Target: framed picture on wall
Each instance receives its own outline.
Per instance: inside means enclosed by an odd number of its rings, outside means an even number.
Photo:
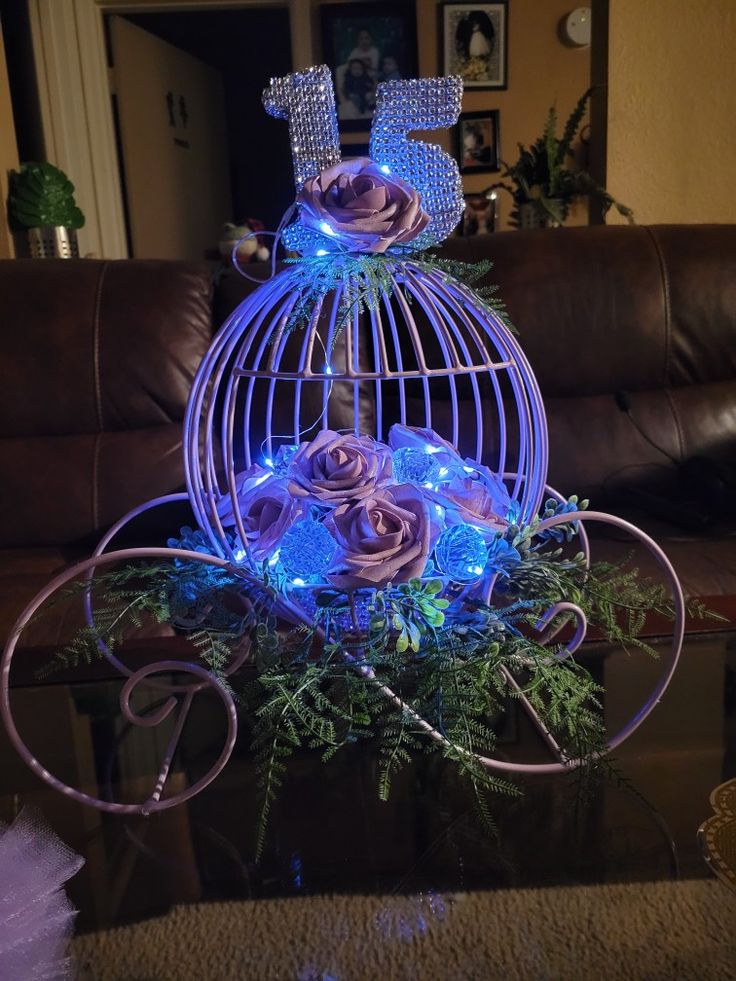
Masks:
[[[476,194],[465,194],[465,207],[461,227],[461,235],[466,237],[495,232],[497,199],[495,194],[483,193]]]
[[[455,128],[456,157],[462,174],[494,172],[500,170],[499,155],[499,110],[485,110],[483,111],[462,113]]]
[[[417,77],[417,51],[414,6],[408,7],[387,3],[342,3],[321,5],[322,46],[324,60],[333,72],[339,125],[343,131],[364,131],[369,130],[375,107],[376,89],[380,81]]]
[[[507,89],[507,3],[502,0],[495,3],[444,3],[441,8],[441,62],[443,75],[461,75],[466,90]]]

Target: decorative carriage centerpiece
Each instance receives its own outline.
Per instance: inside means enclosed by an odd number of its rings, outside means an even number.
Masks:
[[[495,771],[560,771],[600,755],[639,725],[660,698],[677,662],[683,629],[683,599],[676,575],[658,546],[631,525],[563,499],[546,485],[548,446],[544,409],[536,380],[501,304],[486,290],[473,290],[467,282],[484,271],[445,260],[431,252],[459,222],[464,204],[457,164],[437,146],[407,138],[410,131],[452,126],[461,110],[462,83],[458,77],[395,81],[379,84],[369,158],[341,161],[332,80],[324,66],[271,81],[263,96],[268,113],[288,121],[298,197],[278,232],[288,248],[300,254],[243,301],[217,335],[194,380],[183,430],[187,493],[148,502],[108,532],[92,559],[62,574],[23,612],[5,654],[1,705],[10,736],[25,759],[48,782],[106,810],[145,813],[173,805],[199,791],[225,765],[235,738],[236,712],[227,679],[246,659],[255,664],[260,681],[255,744],[269,766],[304,741],[330,752],[376,728],[388,746],[381,792],[420,734],[427,735],[468,774],[476,790],[495,786]],[[180,704],[174,735],[152,796],[141,805],[100,801],[63,786],[26,749],[10,714],[8,679],[13,651],[24,625],[48,597],[78,575],[86,577],[85,603],[95,645],[128,678],[121,694],[122,713],[134,724],[158,724]],[[572,657],[584,638],[588,620],[614,627],[616,592],[632,588],[631,576],[608,576],[605,606],[585,589],[592,576],[584,521],[611,521],[642,541],[657,558],[671,591],[648,592],[650,604],[673,613],[674,640],[659,681],[637,714],[617,734],[607,735],[593,708],[601,691]],[[130,560],[166,562],[166,612],[179,629],[195,627],[228,639],[231,655],[205,665],[163,661],[131,673],[97,625],[90,584],[109,566]],[[229,732],[222,754],[205,777],[173,797],[162,794],[173,752],[195,693],[214,687],[227,709]],[[163,549],[106,550],[131,516],[184,496],[191,504],[197,527]],[[513,762],[494,756],[489,711],[509,694],[525,708],[554,758],[550,763]],[[142,718],[130,708],[131,691],[140,684],[163,689],[171,696],[162,708]],[[544,681],[550,671],[565,679],[548,714]],[[187,685],[164,680],[174,672],[194,675]],[[571,556],[563,547],[575,539],[580,545]],[[290,716],[296,690],[302,706]]]

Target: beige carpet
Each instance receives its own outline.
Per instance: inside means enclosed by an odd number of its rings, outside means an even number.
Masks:
[[[163,918],[75,939],[74,949],[83,981],[312,981],[389,981],[411,979],[434,981],[515,981],[641,979],[648,981],[706,981],[736,978],[736,895],[716,880],[635,884],[540,890],[513,890],[441,896],[387,897],[340,896],[178,906]]]

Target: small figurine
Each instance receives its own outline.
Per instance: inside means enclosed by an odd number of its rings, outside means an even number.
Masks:
[[[256,219],[248,218],[237,224],[229,222],[224,224],[219,245],[219,251],[224,261],[229,264],[232,259],[232,253],[236,243],[240,243],[237,248],[237,259],[240,264],[248,263],[257,261],[264,262],[270,258],[270,250],[265,244],[263,237],[261,233],[264,227],[263,223]]]

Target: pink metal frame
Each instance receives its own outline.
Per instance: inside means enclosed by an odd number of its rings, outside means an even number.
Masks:
[[[335,386],[344,386],[351,393],[354,432],[366,432],[360,409],[368,391],[373,395],[376,439],[387,438],[383,409],[391,395],[398,403],[400,422],[433,428],[432,398],[440,382],[452,408],[448,438],[454,445],[472,427],[478,463],[484,456],[484,417],[498,420],[491,470],[504,476],[524,521],[537,513],[545,494],[563,499],[545,484],[548,452],[546,420],[537,382],[518,343],[500,321],[465,287],[407,261],[397,268],[395,293],[368,314],[363,331],[357,309],[350,312],[338,341],[341,289],[318,304],[307,328],[289,334],[285,325],[297,299],[295,270],[287,270],[266,283],[241,305],[217,335],[195,378],[184,423],[184,456],[188,492],[147,501],[118,521],[102,539],[92,557],[61,572],[28,605],[15,624],[0,665],[0,714],[16,751],[42,780],[71,798],[109,812],[149,814],[187,801],[214,780],[230,758],[237,732],[236,708],[227,687],[199,663],[160,660],[134,672],[100,642],[101,652],[125,678],[120,697],[121,713],[132,726],[155,727],[177,712],[161,766],[148,798],[137,804],[98,799],[60,782],[28,749],[16,727],[11,710],[10,677],[13,656],[24,628],[44,603],[75,578],[86,577],[90,588],[83,593],[87,621],[93,623],[91,585],[96,570],[113,564],[155,558],[182,559],[227,569],[247,582],[261,582],[245,548],[236,555],[218,515],[217,502],[226,494],[234,504],[235,528],[242,543],[247,541],[237,504],[236,467],[260,461],[261,445],[269,459],[283,443],[298,443],[301,436],[329,426],[328,403]],[[163,793],[176,749],[195,697],[208,689],[223,702],[227,734],[221,754],[207,773],[189,788],[166,798]],[[613,749],[637,729],[659,701],[675,670],[683,638],[685,613],[681,588],[671,564],[654,541],[627,521],[597,512],[580,512],[552,517],[540,524],[540,531],[571,521],[578,522],[583,550],[589,562],[589,544],[584,525],[588,521],[608,523],[638,539],[654,556],[671,591],[675,615],[673,638],[657,683],[640,709],[608,742]],[[215,555],[168,548],[106,550],[123,527],[142,512],[180,500],[190,501],[198,524],[208,537]],[[516,763],[480,756],[484,766],[503,773],[559,773],[582,762],[568,757],[537,714],[512,674],[502,667],[505,680],[532,721],[554,760],[549,763]],[[566,602],[553,605],[538,622],[539,642],[548,646],[571,617],[575,625],[572,640],[549,657],[571,657],[585,638],[587,623],[581,608]],[[295,588],[293,595],[273,594],[274,613],[288,622],[312,624]],[[445,738],[364,667],[358,667],[391,701],[402,706],[429,737],[442,743]],[[157,709],[142,716],[131,707],[131,695],[142,687],[168,696]],[[496,577],[489,575],[460,594],[492,602]],[[290,406],[290,432],[274,433],[274,408]],[[227,675],[236,671],[247,657],[247,649],[228,666]],[[257,420],[264,420],[262,439],[251,442]],[[514,453],[510,452],[508,426],[519,441]],[[460,380],[471,397],[460,401]],[[418,308],[423,316],[421,329],[413,313]],[[422,392],[417,419],[417,385]]]

